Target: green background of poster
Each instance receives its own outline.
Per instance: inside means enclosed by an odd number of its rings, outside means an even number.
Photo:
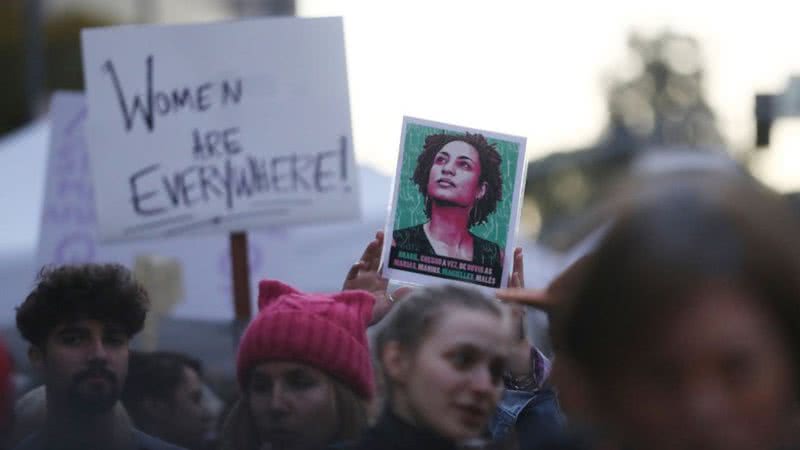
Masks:
[[[422,152],[425,139],[428,135],[439,133],[456,134],[463,134],[458,132],[411,123],[406,123],[405,141],[397,202],[395,213],[394,230],[410,227],[427,222],[428,218],[425,214],[424,199],[417,186],[412,179],[418,156]],[[510,220],[519,148],[518,143],[486,137],[489,143],[494,144],[502,159],[500,168],[502,179],[502,197],[494,213],[489,216],[487,222],[471,228],[472,233],[485,239],[495,242],[504,250],[507,241],[508,225]]]

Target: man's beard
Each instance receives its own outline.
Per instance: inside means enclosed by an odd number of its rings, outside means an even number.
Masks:
[[[104,413],[110,411],[120,396],[120,389],[116,375],[112,372],[104,368],[93,368],[79,373],[75,376],[67,394],[69,404],[78,412],[91,415]],[[94,377],[102,377],[106,382],[95,385],[87,380]]]

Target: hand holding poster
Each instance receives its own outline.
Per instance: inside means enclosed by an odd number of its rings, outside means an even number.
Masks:
[[[444,280],[457,281],[490,288],[505,287],[509,273],[521,205],[520,200],[524,187],[525,138],[517,137],[421,120],[408,117],[404,119],[394,191],[385,234],[393,238],[385,240],[383,255],[384,276],[397,280],[421,284]]]
[[[342,25],[341,19],[271,18],[214,24],[163,26],[126,26],[85,30],[82,34],[84,65],[89,109],[87,135],[96,194],[100,239],[119,240],[223,230],[242,230],[256,226],[349,219],[359,217],[358,190],[352,144]]]

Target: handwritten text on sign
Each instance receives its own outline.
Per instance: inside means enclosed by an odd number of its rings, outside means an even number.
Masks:
[[[180,234],[221,229],[240,229],[269,224],[322,222],[359,216],[357,184],[351,146],[349,112],[341,23],[340,19],[302,19],[284,18],[209,25],[120,27],[83,32],[84,59],[89,107],[88,141],[95,183],[101,238],[109,240]],[[258,36],[259,46],[243,45]]]

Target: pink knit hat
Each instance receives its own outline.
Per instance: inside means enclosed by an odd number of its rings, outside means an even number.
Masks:
[[[245,390],[245,375],[255,366],[263,361],[278,360],[305,363],[331,375],[365,398],[371,397],[374,390],[374,381],[366,335],[366,327],[371,317],[374,297],[365,291],[345,291],[332,295],[303,293],[276,280],[265,280],[260,282],[258,299],[259,313],[246,329],[241,339],[237,357],[237,376],[241,388]]]

